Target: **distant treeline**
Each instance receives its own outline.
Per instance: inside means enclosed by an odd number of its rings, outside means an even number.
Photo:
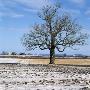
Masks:
[[[26,53],[24,52],[16,53],[18,52],[10,52],[2,51],[0,54],[1,55],[26,55]],[[30,53],[27,54],[30,55]]]
[[[22,52],[18,53],[14,52],[10,52],[2,51],[4,52],[0,53],[0,58],[17,58],[26,59],[37,58],[35,59],[42,58],[49,58],[49,54],[43,54],[37,55],[33,55],[29,53]],[[63,58],[67,59],[70,58],[74,58],[76,59],[81,58],[79,59],[85,58],[89,59],[90,57],[90,56],[79,54],[70,55],[64,54],[56,54],[56,58]]]
[[[32,55],[34,56],[30,55],[0,55],[0,58],[13,58],[26,59],[49,59],[49,56],[38,56]],[[78,59],[90,59],[90,57],[88,56],[64,56],[66,57],[62,56],[58,56],[57,58],[57,56],[54,58],[59,59],[75,59],[73,58]]]

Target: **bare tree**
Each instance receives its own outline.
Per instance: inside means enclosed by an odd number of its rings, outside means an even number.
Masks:
[[[49,49],[50,51],[50,64],[54,64],[55,58],[55,50],[56,48],[59,52],[63,52],[67,47],[69,47],[73,48],[73,46],[82,45],[84,45],[87,38],[87,34],[85,34],[81,33],[82,28],[81,27],[79,24],[68,15],[59,15],[58,11],[60,8],[60,6],[55,4],[56,5],[50,5],[44,6],[39,14],[39,17],[43,20],[43,24],[35,24],[33,28],[34,29],[29,32],[30,33],[24,34],[24,35],[22,40],[23,44],[26,48],[27,50],[31,50],[36,48],[40,48],[42,50]]]

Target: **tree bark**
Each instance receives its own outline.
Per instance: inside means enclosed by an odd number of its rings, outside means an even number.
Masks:
[[[48,64],[56,64],[54,63],[55,59],[55,38],[52,34],[51,38],[51,42],[50,55],[50,63]]]
[[[51,41],[50,54],[50,63],[48,64],[56,64],[54,63],[55,59],[55,37],[52,30],[51,20],[49,23],[51,35]]]
[[[55,64],[54,60],[55,62],[55,48],[51,48],[50,51],[50,63],[48,64]]]

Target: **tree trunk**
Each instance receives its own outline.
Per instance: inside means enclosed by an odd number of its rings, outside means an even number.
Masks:
[[[50,27],[51,37],[51,41],[50,54],[50,63],[48,64],[54,64],[55,58],[55,37],[52,30],[51,22],[49,23]]]
[[[52,34],[51,36],[51,42],[50,55],[50,63],[48,64],[56,64],[54,63],[55,59],[55,38]]]
[[[54,63],[55,59],[55,48],[51,48],[50,51],[50,63],[48,64],[56,64]]]

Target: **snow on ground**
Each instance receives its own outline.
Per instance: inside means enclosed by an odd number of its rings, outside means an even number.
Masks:
[[[35,65],[19,64],[0,64],[0,90],[90,90],[90,67],[83,67],[69,66],[53,65]]]
[[[0,58],[0,63],[18,63],[19,61],[20,60],[13,58],[15,59],[11,58]]]

